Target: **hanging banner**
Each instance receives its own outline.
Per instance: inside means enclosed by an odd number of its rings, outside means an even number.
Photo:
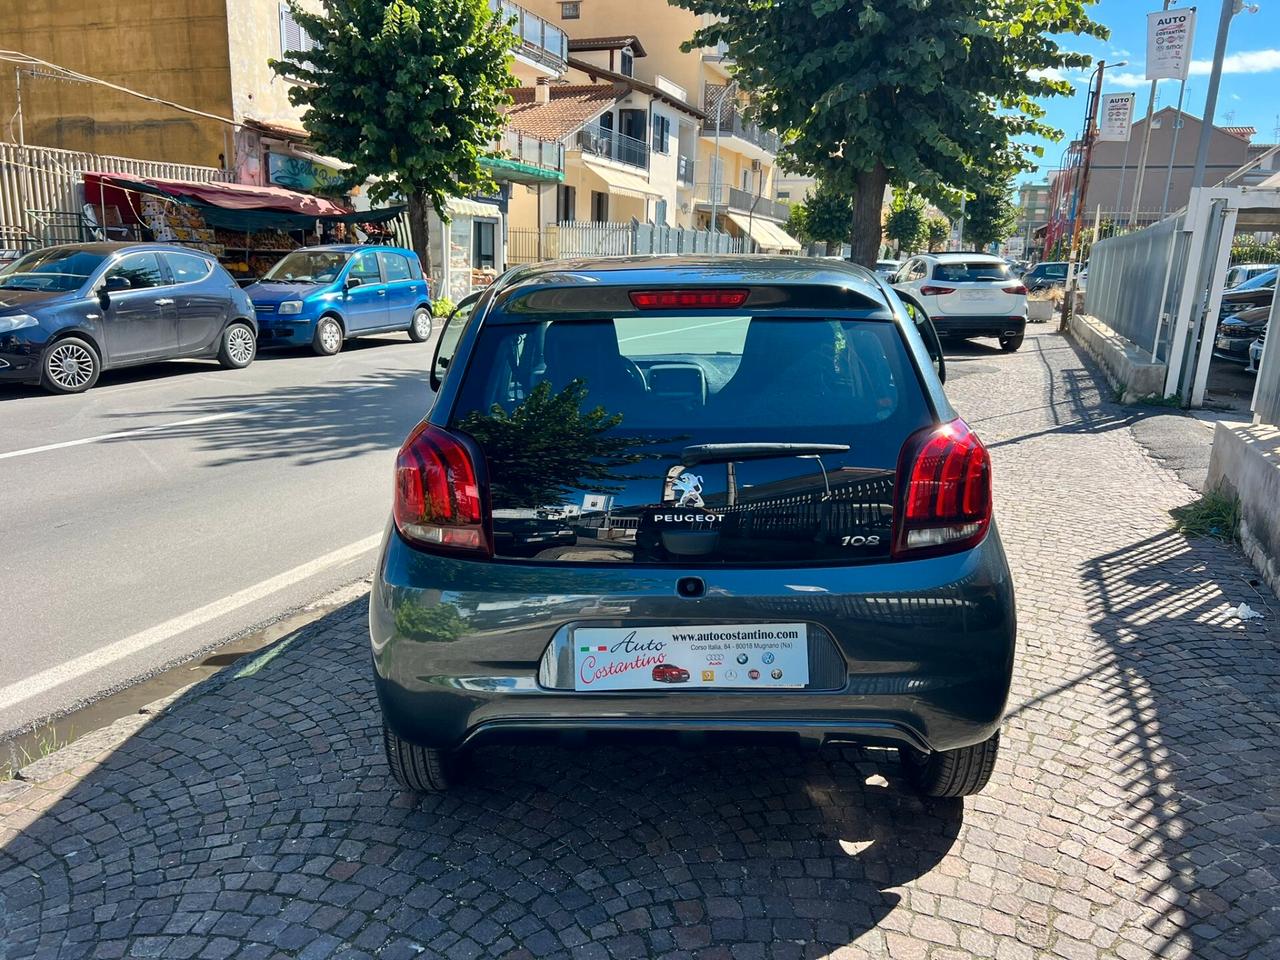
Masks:
[[[1151,80],[1168,78],[1185,80],[1189,74],[1196,13],[1194,7],[1184,10],[1174,9],[1148,14],[1147,56],[1146,61],[1146,79]]]
[[[1134,107],[1136,97],[1136,93],[1103,94],[1100,103],[1097,140],[1102,141],[1112,141],[1127,142],[1130,138]]]

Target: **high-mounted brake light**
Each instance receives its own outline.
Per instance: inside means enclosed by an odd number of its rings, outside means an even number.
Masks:
[[[960,418],[938,427],[927,428],[912,435],[904,446],[899,458],[897,485],[899,507],[895,514],[894,557],[911,557],[956,552],[977,544],[986,535],[992,516],[991,469],[989,454],[979,439]]]
[[[629,295],[632,304],[638,309],[664,309],[699,308],[704,309],[735,308],[743,305],[748,297],[749,291],[745,289],[687,289],[676,290],[631,291]]]
[[[957,288],[950,288],[931,285],[927,285],[920,288],[919,293],[925,296],[940,296],[954,292]]]
[[[491,555],[490,536],[473,458],[467,446],[456,435],[424,422],[411,433],[396,457],[393,519],[400,534],[414,546],[428,550]]]
[[[1002,292],[1015,295],[1026,295],[1028,291],[1025,285],[1018,284],[1013,286],[1004,287]]]

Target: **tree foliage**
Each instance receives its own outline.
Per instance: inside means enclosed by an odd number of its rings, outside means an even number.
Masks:
[[[898,244],[900,251],[910,253],[917,251],[926,242],[925,199],[913,190],[895,190],[884,227],[884,235]]]
[[[829,244],[841,244],[847,242],[850,234],[852,210],[852,198],[820,181],[812,193],[802,202],[793,204],[789,226],[794,228],[793,235],[807,242],[821,242]]]
[[[938,216],[928,217],[925,223],[925,244],[928,252],[936,252],[942,250],[951,234],[952,227],[946,218]]]
[[[323,0],[323,12],[313,13],[289,0],[295,19],[316,44],[310,51],[291,52],[270,65],[279,74],[302,82],[289,88],[290,101],[306,108],[302,120],[317,150],[351,164],[345,180],[352,186],[374,179],[368,194],[377,203],[399,195],[408,201],[415,248],[429,270],[426,211],[432,207],[443,220],[447,198],[494,190],[494,183],[480,162],[503,128],[507,88],[516,85],[506,60],[515,40],[501,13],[491,12],[486,0]]]
[[[878,248],[884,185],[914,185],[942,207],[957,205],[961,192],[1001,174],[1027,169],[1038,150],[1019,141],[1062,134],[1046,124],[1037,98],[1071,94],[1073,87],[1054,72],[1089,65],[1089,56],[1063,50],[1053,37],[1068,34],[1106,38],[1109,32],[1086,15],[1092,0],[774,0],[672,0],[679,6],[717,19],[695,32],[690,48],[727,43],[741,85],[754,95],[760,122],[782,134],[785,167],[819,177],[855,197],[854,259],[870,265]]]
[[[1009,198],[1012,187],[1011,178],[1000,178],[992,183],[984,185],[966,205],[963,232],[964,239],[975,248],[983,248],[993,243],[999,243],[1013,234],[1017,228],[1017,209]]]
[[[622,423],[622,414],[611,414],[602,407],[583,409],[588,388],[577,378],[556,394],[547,380],[540,383],[509,413],[496,403],[486,415],[476,410],[461,420],[458,427],[482,445],[491,474],[491,495],[494,508],[529,507],[555,504],[586,489],[604,494],[619,490],[618,482],[630,477],[616,473],[618,468],[644,460],[647,454],[632,452],[645,442],[640,438],[621,436],[612,431]]]

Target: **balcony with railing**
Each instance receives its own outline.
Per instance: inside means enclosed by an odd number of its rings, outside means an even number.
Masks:
[[[563,73],[567,68],[567,36],[562,30],[535,14],[508,0],[489,0],[489,8],[495,12],[501,11],[519,40],[515,52],[556,73]]]
[[[721,183],[703,183],[696,184],[695,201],[700,208],[709,208],[713,201],[719,209],[749,215],[784,223],[789,219],[791,207],[787,204]]]
[[[777,134],[763,128],[758,124],[745,120],[740,110],[734,106],[725,105],[722,111],[717,109],[717,102],[714,95],[708,94],[709,104],[705,107],[707,118],[700,129],[703,137],[715,137],[718,128],[721,137],[737,137],[757,147],[771,155],[776,155],[780,147],[780,142]]]
[[[602,126],[597,123],[585,126],[578,134],[576,142],[578,146],[584,153],[613,160],[623,164],[643,169],[648,169],[650,148],[647,142]]]
[[[508,130],[503,133],[499,146],[500,154],[512,160],[553,171],[564,173],[564,146],[561,142],[543,140],[515,130]]]

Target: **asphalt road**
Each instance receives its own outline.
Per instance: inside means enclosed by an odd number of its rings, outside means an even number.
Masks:
[[[51,396],[32,388],[0,385],[0,484],[4,505],[0,561],[0,737],[42,718],[59,713],[287,612],[370,573],[389,510],[394,452],[431,400],[426,375],[435,341],[415,345],[401,335],[359,340],[331,359],[300,351],[265,353],[246,371],[224,371],[212,362],[177,361],[104,375],[98,387],[79,396]]]

